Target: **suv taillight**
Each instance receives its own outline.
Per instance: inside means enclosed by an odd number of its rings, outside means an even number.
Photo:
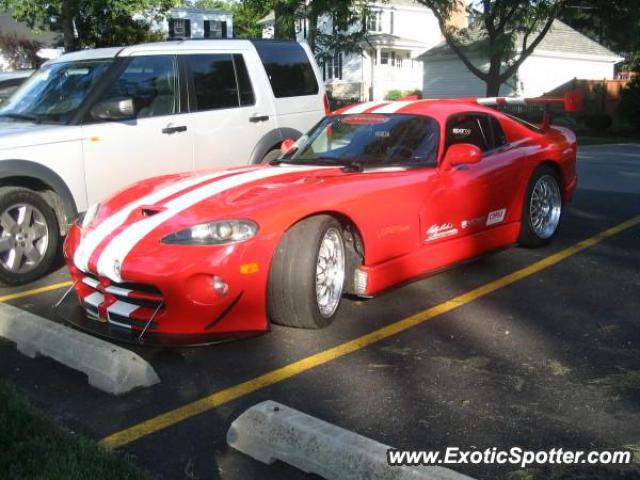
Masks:
[[[325,115],[329,115],[331,113],[329,101],[327,94],[325,94],[323,98],[324,107]]]

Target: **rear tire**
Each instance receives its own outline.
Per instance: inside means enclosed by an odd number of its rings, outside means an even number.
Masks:
[[[261,159],[259,163],[263,164],[267,164],[276,159],[280,157],[281,153],[282,153],[280,149],[279,148],[277,149],[273,149],[266,153],[264,157]]]
[[[347,265],[345,245],[342,226],[335,218],[327,215],[318,215],[304,220],[295,225],[285,234],[277,248],[270,271],[267,292],[267,309],[270,320],[277,324],[299,328],[317,329],[329,325],[335,317],[339,308],[345,283]]]
[[[560,186],[560,179],[556,170],[548,165],[542,165],[535,169],[529,183],[523,207],[519,240],[520,245],[527,247],[539,247],[550,243],[557,233],[563,210],[562,197]]]
[[[22,285],[40,278],[49,272],[56,257],[60,243],[59,226],[55,212],[42,196],[31,190],[19,187],[5,187],[0,189],[0,282],[13,286]]]

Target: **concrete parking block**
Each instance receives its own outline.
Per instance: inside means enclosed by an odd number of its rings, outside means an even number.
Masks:
[[[472,480],[471,478],[446,468],[435,466],[412,467],[408,466],[388,466],[387,461],[387,451],[390,447],[370,439],[273,401],[265,401],[248,409],[233,422],[227,434],[227,444],[261,462],[270,464],[277,460],[285,462],[307,473],[313,473],[327,479],[355,480],[360,479],[385,480]]]
[[[21,353],[31,358],[41,355],[49,357],[73,369],[81,371],[88,376],[89,384],[108,393],[116,395],[125,393],[135,388],[150,386],[160,381],[158,376],[150,364],[133,352],[87,334],[4,303],[0,303],[0,336],[14,342]]]

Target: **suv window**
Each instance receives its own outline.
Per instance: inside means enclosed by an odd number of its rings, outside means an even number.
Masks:
[[[245,63],[241,54],[199,54],[185,56],[191,84],[190,106],[192,111],[202,111],[231,108],[254,104],[254,96]]]
[[[506,138],[502,129],[498,121],[495,117],[489,115],[469,113],[454,116],[447,122],[446,141],[447,146],[460,143],[469,143],[478,146],[482,151],[486,151],[494,149],[506,144]]]
[[[177,83],[176,56],[161,55],[160,56],[134,57],[128,64],[125,69],[104,94],[102,99],[122,97],[128,97],[133,99],[136,118],[143,118],[174,114],[178,111],[178,92]]]
[[[312,67],[303,48],[298,43],[274,41],[263,41],[257,40],[253,42],[268,75],[274,95],[278,98],[312,95],[318,94],[319,87]]]

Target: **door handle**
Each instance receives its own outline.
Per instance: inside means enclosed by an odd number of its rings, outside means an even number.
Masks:
[[[250,117],[249,116],[249,121],[253,123],[256,123],[269,120],[269,116],[267,115],[254,115]]]
[[[176,133],[183,132],[187,130],[187,126],[168,126],[162,129],[162,134],[171,134]]]

